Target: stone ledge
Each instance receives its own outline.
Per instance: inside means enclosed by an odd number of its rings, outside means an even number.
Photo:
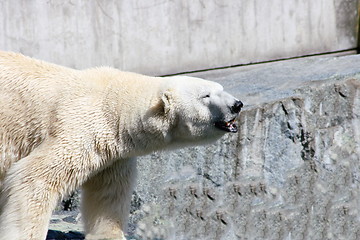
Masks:
[[[360,68],[356,67],[360,65],[360,55],[348,55],[350,56],[332,57],[328,57],[324,58],[318,57],[301,58],[297,59],[239,67],[196,73],[191,75],[218,82],[223,85],[225,89],[240,99],[249,107],[280,100],[284,98],[293,97],[297,95],[297,90],[316,84],[323,81],[345,79],[343,78],[354,77],[360,74]]]

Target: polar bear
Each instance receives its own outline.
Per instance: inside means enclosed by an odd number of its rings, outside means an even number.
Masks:
[[[0,239],[35,240],[45,239],[49,220],[52,211],[59,199],[77,188],[82,186],[82,212],[87,239],[125,239],[124,234],[130,204],[130,200],[136,176],[136,157],[158,150],[176,148],[188,145],[201,144],[218,139],[227,132],[236,132],[235,118],[238,116],[243,104],[237,99],[224,91],[222,86],[216,83],[192,77],[151,77],[104,67],[79,71],[36,60],[16,53],[0,52]]]

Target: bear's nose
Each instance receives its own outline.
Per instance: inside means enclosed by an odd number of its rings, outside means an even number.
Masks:
[[[240,112],[242,107],[243,107],[243,103],[241,101],[237,100],[233,106],[231,108],[232,113],[238,113]]]

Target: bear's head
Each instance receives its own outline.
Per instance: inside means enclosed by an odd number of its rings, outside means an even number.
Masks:
[[[210,142],[219,138],[228,132],[233,133],[237,132],[237,127],[235,124],[235,119],[238,116],[243,105],[242,102],[223,90],[223,87],[217,83],[193,77],[175,76],[177,77],[168,77],[164,82],[164,87],[161,93],[161,100],[162,110],[166,120],[170,123],[169,130],[171,145],[179,146],[193,144],[200,144]]]

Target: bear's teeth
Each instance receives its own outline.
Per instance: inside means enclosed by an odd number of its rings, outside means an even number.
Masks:
[[[237,132],[237,127],[235,123],[235,119],[233,119],[229,121],[220,122],[214,123],[216,124],[214,125],[220,129],[224,130],[228,132],[235,133]]]

